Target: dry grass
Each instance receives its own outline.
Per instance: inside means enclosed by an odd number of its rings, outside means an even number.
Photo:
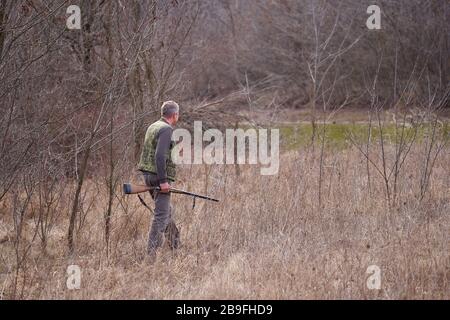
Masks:
[[[0,245],[0,291],[2,298],[45,299],[246,299],[343,299],[411,299],[450,299],[450,231],[449,152],[443,153],[436,163],[428,195],[421,203],[417,199],[419,175],[418,149],[414,149],[401,176],[399,202],[390,208],[386,204],[382,181],[373,174],[372,190],[368,191],[364,158],[354,149],[326,152],[322,208],[317,204],[318,154],[303,150],[282,155],[279,176],[260,176],[258,167],[241,167],[241,176],[236,176],[234,166],[184,167],[178,187],[218,196],[222,201],[218,204],[198,201],[194,211],[189,198],[174,194],[176,217],[182,231],[182,248],[174,255],[166,248],[162,250],[155,265],[149,265],[143,260],[151,215],[134,197],[122,198],[119,189],[113,212],[110,248],[107,256],[103,233],[103,213],[106,203],[97,184],[89,183],[89,196],[96,199],[87,215],[85,224],[77,234],[75,255],[68,257],[66,240],[67,214],[63,215],[53,228],[46,249],[42,251],[37,238],[23,268],[16,274],[13,244],[6,236],[13,234],[11,216],[5,203],[0,208],[0,238],[6,239]],[[78,264],[82,271],[81,290],[67,290],[66,284],[68,264]],[[378,265],[381,269],[381,290],[369,290],[366,286],[368,265]],[[31,217],[27,222],[25,234],[30,242],[34,221]],[[15,275],[18,279],[16,296],[12,296],[12,285]]]

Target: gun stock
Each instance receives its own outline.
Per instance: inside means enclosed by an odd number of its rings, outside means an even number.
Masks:
[[[137,194],[149,191],[150,189],[151,191],[151,187],[144,185],[140,185],[129,183],[124,183],[123,186],[123,190],[124,194]]]

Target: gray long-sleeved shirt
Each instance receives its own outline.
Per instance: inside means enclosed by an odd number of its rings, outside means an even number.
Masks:
[[[168,181],[166,170],[166,155],[170,147],[172,134],[173,130],[171,127],[163,127],[158,133],[156,150],[155,155],[156,160],[157,176],[159,183],[164,183]]]

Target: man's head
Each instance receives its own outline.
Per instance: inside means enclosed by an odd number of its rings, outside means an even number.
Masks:
[[[179,115],[179,106],[176,102],[172,101],[168,101],[164,102],[161,108],[161,116],[168,121],[171,125],[175,125],[178,121]]]

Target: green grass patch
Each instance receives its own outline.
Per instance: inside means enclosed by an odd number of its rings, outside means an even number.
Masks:
[[[358,143],[362,144],[367,142],[369,135],[369,124],[318,124],[316,127],[316,133],[315,142],[320,144],[323,138],[327,148],[335,148],[340,149],[345,148],[351,145],[351,138]],[[407,141],[415,139],[419,142],[432,134],[432,124],[426,124],[415,127],[404,127],[399,124],[396,128],[395,124],[386,124],[380,128],[375,122],[370,129],[370,137],[373,144],[379,142],[382,134],[385,143],[397,143],[402,140]],[[306,146],[312,142],[313,128],[311,124],[302,123],[298,124],[276,126],[280,131],[280,139],[281,149],[290,150]],[[436,129],[436,135],[439,139],[446,138],[448,139],[450,130],[448,123],[438,125]]]

